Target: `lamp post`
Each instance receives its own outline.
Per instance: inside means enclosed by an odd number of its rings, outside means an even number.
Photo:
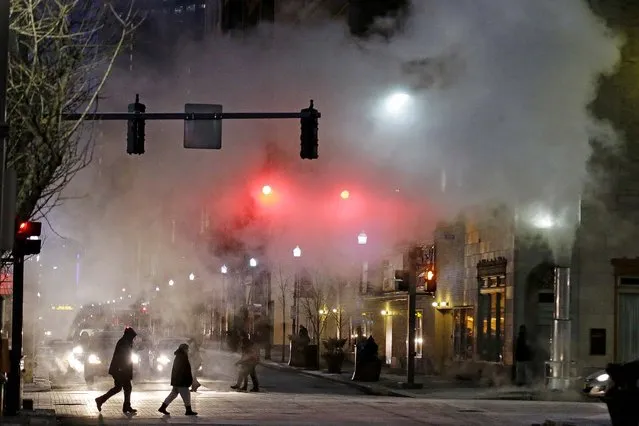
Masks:
[[[362,271],[361,278],[360,293],[364,295],[367,291],[367,283],[368,279],[367,275],[368,269],[368,264],[365,259],[362,264]],[[362,231],[357,237],[358,244],[363,246],[367,244],[367,234]]]
[[[292,323],[292,336],[295,337],[297,333],[297,329],[299,326],[298,322],[299,308],[299,286],[298,267],[296,263],[294,266],[294,280],[292,312],[291,311]],[[285,314],[286,310],[284,304],[283,311],[283,322],[282,326],[283,336],[283,347],[285,347],[285,333],[286,335]],[[302,251],[298,244],[292,251],[294,259],[300,258],[302,254]],[[284,349],[283,348],[281,361],[284,362]],[[285,297],[282,297],[283,302],[285,305]]]

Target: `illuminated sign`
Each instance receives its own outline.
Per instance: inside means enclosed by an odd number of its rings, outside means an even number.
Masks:
[[[60,305],[56,306],[52,306],[52,309],[58,311],[73,311],[74,309],[72,306],[68,305]]]

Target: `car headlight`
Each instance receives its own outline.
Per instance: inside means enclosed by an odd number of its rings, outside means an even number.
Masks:
[[[608,381],[610,377],[607,373],[603,373],[595,378],[596,381],[600,382],[604,382]]]
[[[170,359],[166,356],[165,355],[161,355],[157,360],[159,364],[166,365],[170,363]]]
[[[98,356],[94,354],[90,354],[88,358],[88,363],[91,364],[100,364],[101,362],[101,361]]]
[[[134,353],[132,353],[131,358],[131,362],[134,364],[138,364],[140,362],[140,358],[138,354]]]
[[[77,346],[73,348],[72,352],[76,355],[80,355],[84,352],[82,347],[81,346]]]

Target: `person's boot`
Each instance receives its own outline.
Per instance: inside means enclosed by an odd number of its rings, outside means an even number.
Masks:
[[[197,383],[193,385],[191,389],[191,392],[197,392],[198,388],[202,385],[199,383]]]
[[[240,388],[240,385],[234,384],[236,385],[231,385],[231,387],[230,385],[231,389],[235,389],[236,390]]]
[[[162,403],[160,408],[158,409],[158,413],[159,412],[167,416],[171,415],[170,414],[166,409],[168,408],[167,404],[163,403]]]
[[[199,414],[196,412],[192,411],[192,410],[191,406],[186,406],[186,410],[185,415],[190,416],[196,416]]]
[[[259,392],[259,387],[253,386],[250,390],[250,392]]]
[[[102,404],[103,406],[104,402],[102,398],[100,397],[96,398],[95,397],[95,401],[98,411],[101,412]]]
[[[124,404],[122,409],[123,413],[129,415],[133,415],[137,414],[137,410],[132,408],[130,404]]]

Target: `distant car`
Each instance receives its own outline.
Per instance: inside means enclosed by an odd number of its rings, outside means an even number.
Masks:
[[[174,357],[174,353],[180,344],[188,342],[188,338],[176,337],[166,338],[159,340],[152,351],[151,358],[151,367],[155,374],[168,377]]]
[[[600,370],[586,377],[584,381],[584,387],[582,391],[585,396],[595,398],[600,398],[604,396],[607,390],[612,383],[609,376],[605,370]]]
[[[104,377],[108,376],[108,371],[115,347],[118,341],[123,335],[121,331],[116,332],[100,332],[91,337],[87,350],[83,353],[84,369],[84,374],[85,382],[90,385],[94,383],[96,377]],[[133,371],[135,376],[139,373],[141,361],[141,354],[134,350],[132,355]]]

